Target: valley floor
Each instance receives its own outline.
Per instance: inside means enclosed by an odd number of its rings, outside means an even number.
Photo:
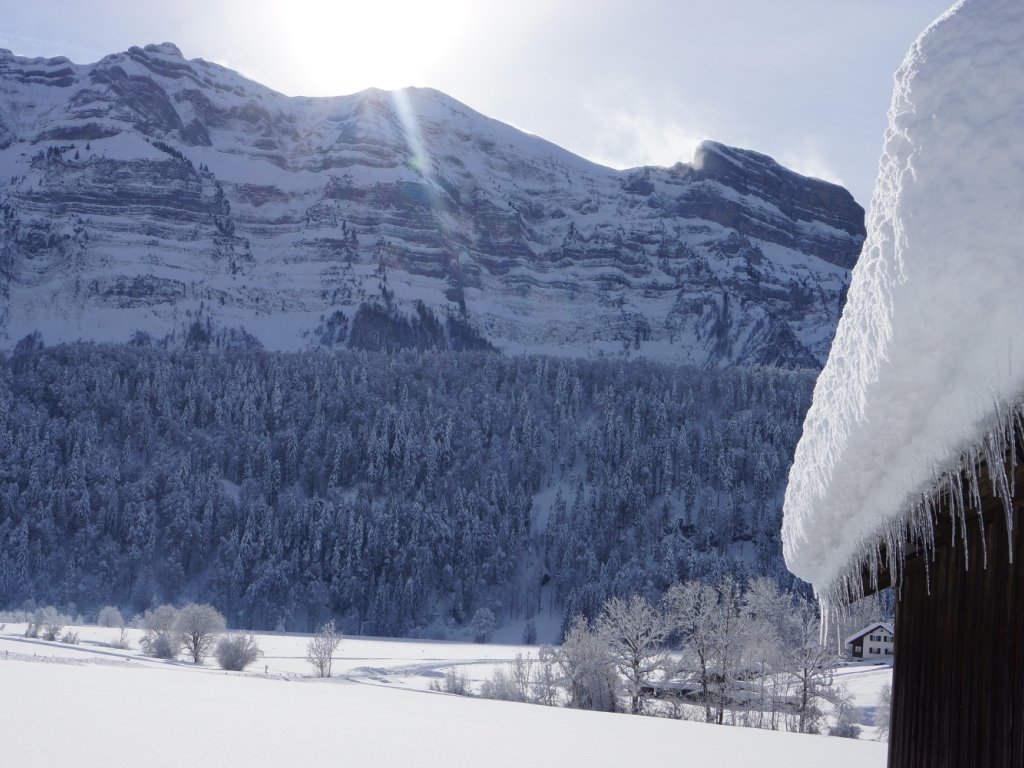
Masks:
[[[677,758],[696,765],[862,768],[885,765],[886,747],[881,743],[709,725],[659,718],[597,713],[445,695],[428,690],[430,683],[456,664],[475,682],[489,676],[494,666],[532,649],[505,645],[480,645],[414,640],[344,639],[336,657],[331,681],[312,678],[304,655],[308,635],[268,634],[257,636],[265,655],[245,673],[225,673],[210,660],[203,666],[150,659],[137,652],[138,631],[128,631],[133,650],[111,648],[118,630],[81,626],[79,646],[24,639],[24,624],[0,627],[0,764],[107,766],[116,764],[155,766],[271,766],[337,763],[366,766],[619,766]],[[873,704],[879,686],[889,678],[889,668],[858,668],[844,672],[859,703]]]

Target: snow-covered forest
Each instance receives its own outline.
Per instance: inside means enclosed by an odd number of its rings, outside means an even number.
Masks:
[[[502,621],[548,615],[596,617],[606,598],[641,594],[656,600],[675,581],[767,576],[790,588],[779,541],[781,495],[814,380],[813,373],[758,369],[704,370],[643,362],[507,357],[485,352],[379,354],[349,351],[272,354],[256,349],[163,349],[152,346],[67,345],[47,349],[30,336],[0,366],[0,541],[0,604],[13,608],[30,599],[84,612],[109,603],[134,611],[165,601],[198,600],[216,605],[234,626],[308,630],[333,617],[349,633],[441,636],[486,606]]]

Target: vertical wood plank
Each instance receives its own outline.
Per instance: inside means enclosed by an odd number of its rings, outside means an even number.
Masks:
[[[983,540],[975,519],[966,549],[970,568],[965,570],[963,542],[939,546],[930,568],[930,588],[921,557],[908,560],[897,598],[893,697],[889,768],[1024,768],[1024,576],[1023,515],[1016,504],[1012,543],[1008,538],[1001,503],[989,494],[982,506],[988,564],[983,568]],[[1016,487],[1024,497],[1024,470],[1018,473]]]

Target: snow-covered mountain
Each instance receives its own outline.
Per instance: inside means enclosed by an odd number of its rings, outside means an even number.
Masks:
[[[705,141],[690,164],[619,171],[593,164],[534,136],[492,120],[434,90],[368,91],[337,98],[286,97],[217,64],[185,58],[167,43],[131,49],[86,66],[63,59],[28,59],[0,50],[0,349],[37,329],[47,342],[80,339],[127,341],[139,330],[156,337],[241,328],[271,350],[339,343],[359,347],[494,345],[502,350],[581,355],[626,353],[701,365],[754,364],[819,367],[827,354],[852,268],[864,240],[863,210],[843,188],[791,172],[764,155]]]

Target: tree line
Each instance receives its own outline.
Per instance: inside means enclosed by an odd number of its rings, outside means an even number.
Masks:
[[[831,643],[822,641],[817,605],[800,593],[780,590],[775,581],[761,576],[742,583],[727,575],[714,584],[697,581],[677,582],[656,602],[639,595],[606,599],[594,620],[575,616],[561,646],[543,646],[536,661],[521,655],[483,684],[479,693],[485,697],[586,709],[684,717],[712,723],[855,737],[861,732],[849,692],[834,683],[834,670],[842,658]],[[469,694],[470,686],[454,670],[438,688]]]
[[[184,349],[76,344],[47,348],[31,336],[0,364],[0,570],[0,608],[37,600],[76,613],[112,604],[133,612],[192,599],[215,605],[233,625],[310,631],[334,618],[349,632],[440,637],[486,608],[501,621],[557,611],[567,631],[576,615],[595,618],[608,598],[640,594],[657,601],[674,582],[769,577],[787,589],[796,586],[784,567],[779,539],[781,495],[813,383],[813,373],[757,369],[704,370],[649,362],[509,357],[477,351],[377,353],[341,350],[282,354],[253,349]]]

